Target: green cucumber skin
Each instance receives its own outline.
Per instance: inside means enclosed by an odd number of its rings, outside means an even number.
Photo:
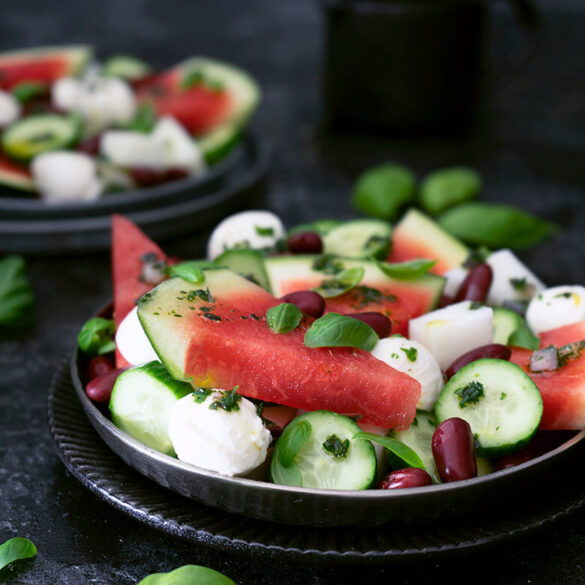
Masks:
[[[236,272],[267,290],[269,290],[269,283],[264,264],[264,256],[259,251],[250,249],[233,249],[226,251],[214,260],[214,264],[218,267],[224,267]]]
[[[360,258],[386,258],[390,250],[391,244],[392,228],[390,224],[382,220],[372,219],[346,221],[334,227],[323,235],[324,254],[345,255],[338,252],[341,250],[347,252],[344,248],[348,238],[355,234],[359,235],[358,242],[361,244],[347,256],[355,259]],[[363,249],[371,236],[380,236],[386,238],[386,241],[381,243],[369,250]]]
[[[323,236],[342,223],[340,220],[332,219],[321,219],[308,223],[300,224],[295,226],[288,231],[287,236],[288,237],[297,233],[309,231],[317,232],[321,236]]]
[[[520,449],[528,443],[538,429],[543,410],[543,404],[538,388],[525,372],[518,365],[503,360],[484,358],[471,363],[460,370],[448,381],[441,393],[435,405],[435,417],[438,424],[449,418],[458,417],[468,421],[476,439],[476,452],[479,457],[491,458],[504,456]],[[475,406],[471,405],[461,408],[454,397],[454,391],[474,380],[481,382],[481,376],[478,372],[487,367],[491,368],[506,369],[509,376],[518,376],[518,380],[522,381],[525,387],[519,390],[519,395],[525,397],[525,403],[522,409],[525,413],[529,407],[533,410],[532,422],[527,427],[523,433],[513,436],[517,426],[512,429],[505,429],[509,438],[502,437],[504,430],[491,430],[492,438],[484,436],[474,428],[472,412],[474,408],[481,408],[482,402],[485,408],[486,396]],[[497,389],[493,394],[491,402],[496,404],[499,398],[494,395],[503,392],[509,395],[511,391],[504,386]],[[506,372],[499,373],[499,381],[506,376]],[[499,441],[492,437],[497,433],[501,434]]]
[[[359,426],[349,417],[328,411],[321,410],[304,413],[294,419],[287,426],[275,446],[271,461],[269,478],[274,484],[277,477],[288,477],[291,481],[280,484],[298,487],[310,487],[320,489],[364,490],[371,487],[376,478],[377,466],[376,456],[374,447],[370,441],[360,439],[352,440],[353,435],[360,431]],[[358,457],[359,461],[349,462],[357,467],[363,467],[366,474],[356,478],[352,486],[333,487],[325,485],[314,486],[316,485],[303,486],[303,476],[299,464],[294,462],[289,468],[282,468],[279,462],[279,440],[281,444],[293,430],[295,425],[304,420],[310,422],[312,429],[312,435],[318,432],[320,424],[329,424],[333,421],[335,425],[333,432],[343,439],[348,438],[350,442],[348,457]],[[316,442],[316,460],[331,457]],[[304,445],[298,453],[306,452],[307,445],[311,443],[311,439]],[[345,465],[348,461],[341,460],[334,463],[334,465]]]
[[[499,343],[504,345],[508,345],[508,340],[511,334],[519,327],[526,324],[526,321],[516,312],[506,308],[500,307],[493,307],[493,324],[494,328],[493,333],[493,339],[494,343]]]

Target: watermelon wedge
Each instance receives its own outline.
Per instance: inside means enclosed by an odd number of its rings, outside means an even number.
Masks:
[[[26,167],[16,163],[0,151],[0,184],[5,185],[23,190],[33,192],[35,189],[31,174]]]
[[[292,333],[277,335],[271,331],[265,321],[265,310],[281,302],[258,286],[226,269],[206,270],[206,281],[200,285],[193,285],[179,278],[172,278],[158,285],[139,305],[138,315],[145,330],[158,355],[174,377],[191,380],[194,385],[230,389],[237,385],[242,395],[297,408],[311,410],[324,409],[348,415],[361,415],[363,420],[387,428],[406,429],[414,418],[421,387],[418,381],[390,367],[367,352],[350,348],[308,348],[303,344],[304,334],[311,321],[307,317]]]
[[[392,322],[392,332],[407,335],[409,320],[435,308],[440,298],[444,284],[444,278],[434,275],[426,275],[419,278],[400,280],[390,278],[382,272],[375,261],[354,259],[336,259],[339,266],[344,269],[360,267],[364,268],[365,274],[358,287],[340,296],[326,299],[326,312],[350,313],[375,311],[385,314]],[[270,283],[270,288],[275,296],[280,297],[292,292],[318,287],[322,282],[332,276],[314,268],[318,256],[292,255],[265,258],[265,267]]]
[[[552,372],[531,373],[529,367],[531,351],[513,347],[511,361],[524,369],[538,387],[541,393],[543,401],[543,415],[540,426],[540,430],[574,430],[585,429],[585,353],[574,359],[569,360],[557,370]],[[547,347],[551,345],[558,347],[570,343],[585,340],[585,322],[580,322],[541,333],[541,347]]]
[[[0,54],[0,89],[9,90],[21,83],[28,82],[36,82],[49,84],[62,77],[75,75],[88,63],[92,55],[92,50],[89,46],[81,45],[77,46],[47,47],[19,50]]]
[[[133,223],[122,215],[112,215],[112,270],[114,301],[114,319],[117,327],[124,318],[136,305],[137,300],[145,293],[151,289],[154,285],[140,281],[143,265],[142,260],[143,254],[154,253],[161,260],[167,260],[164,252]],[[117,350],[116,353],[116,364],[118,368],[130,366]]]
[[[438,261],[430,271],[441,276],[446,272],[463,264],[469,255],[469,249],[455,238],[442,229],[438,224],[416,209],[411,208],[394,228],[392,239],[392,250],[387,262],[402,262],[420,258],[426,258]]]

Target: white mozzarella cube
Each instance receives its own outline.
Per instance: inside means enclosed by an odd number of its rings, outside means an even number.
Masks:
[[[440,366],[425,346],[416,341],[397,336],[381,339],[371,352],[373,356],[400,371],[405,373],[421,383],[421,395],[417,404],[417,409],[428,410],[432,409],[444,385],[443,375]]]
[[[163,146],[164,166],[168,168],[176,168],[183,169],[191,174],[198,174],[205,170],[206,167],[203,155],[199,147],[182,125],[170,116],[165,116],[158,121],[152,133],[152,137]]]
[[[443,275],[446,279],[443,294],[454,299],[461,285],[467,276],[468,272],[465,268],[461,266],[452,269],[448,271]]]
[[[527,309],[526,318],[529,326],[535,334],[585,320],[585,287],[577,285],[563,285],[546,289],[532,299]]]
[[[427,348],[443,370],[447,369],[455,359],[473,349],[492,343],[493,335],[493,310],[486,306],[478,306],[470,301],[463,301],[423,315],[409,321],[409,337]]]
[[[531,271],[508,249],[504,249],[491,253],[485,262],[492,268],[493,278],[489,291],[487,301],[489,305],[500,306],[506,301],[517,301],[528,300],[542,291],[545,287],[541,280]]]
[[[20,116],[22,108],[19,101],[9,92],[0,90],[0,128],[3,128],[15,122]]]
[[[226,218],[216,226],[211,235],[207,245],[207,258],[212,261],[226,250],[233,248],[242,247],[257,249],[273,247],[285,234],[284,226],[279,218],[273,212],[256,210],[237,213]]]
[[[118,327],[115,337],[116,347],[123,357],[133,366],[140,366],[155,360],[160,361],[149,340],[139,320],[137,313],[137,307],[134,307],[122,321]]]
[[[103,133],[100,143],[101,154],[114,164],[126,168],[146,168],[158,171],[164,170],[165,147],[161,142],[154,139],[152,135],[137,132],[120,130],[110,130]]]

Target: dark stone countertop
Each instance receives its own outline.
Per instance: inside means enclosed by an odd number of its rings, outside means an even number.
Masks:
[[[525,256],[548,283],[585,282],[585,248],[582,237],[585,226],[585,49],[585,11],[579,1],[543,2],[546,34],[533,62],[489,101],[489,107],[477,129],[467,138],[422,140],[325,133],[320,127],[319,71],[322,27],[317,1],[273,2],[268,0],[197,2],[182,0],[107,0],[89,3],[58,0],[51,2],[5,0],[0,28],[0,48],[90,41],[103,53],[131,52],[163,66],[196,52],[235,61],[255,74],[264,88],[264,103],[255,122],[276,147],[268,204],[291,223],[314,217],[353,214],[348,202],[349,185],[360,170],[383,160],[399,160],[422,174],[441,165],[461,163],[474,166],[484,175],[486,200],[512,202],[559,221],[564,229],[548,244]],[[0,541],[17,535],[30,537],[38,546],[39,556],[0,574],[8,584],[131,585],[150,572],[167,571],[187,563],[207,564],[232,576],[241,585],[331,584],[367,579],[372,582],[391,580],[405,584],[448,578],[453,582],[485,581],[497,585],[584,583],[585,512],[580,512],[535,535],[492,550],[380,568],[338,570],[264,563],[256,558],[237,557],[177,540],[132,521],[91,495],[67,473],[54,452],[46,426],[46,398],[48,385],[57,363],[71,350],[77,331],[88,315],[110,297],[109,257],[105,254],[29,259],[29,271],[37,297],[38,319],[34,331],[0,342]],[[509,14],[502,8],[495,16],[496,53],[515,37]],[[194,258],[202,253],[194,237],[166,244],[168,252]]]

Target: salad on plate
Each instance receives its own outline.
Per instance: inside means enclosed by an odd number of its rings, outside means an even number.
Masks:
[[[412,207],[394,227],[383,219],[320,220],[286,230],[280,219],[269,211],[247,211],[228,217],[216,226],[208,242],[207,258],[182,261],[169,257],[124,216],[113,216],[113,316],[90,319],[77,338],[86,364],[86,392],[118,428],[149,447],[193,465],[228,476],[244,476],[288,486],[348,490],[411,488],[469,479],[523,463],[555,447],[566,434],[554,432],[585,429],[585,287],[578,285],[548,287],[510,250],[472,250],[418,210]]]
[[[156,185],[184,178],[204,175],[208,168],[224,158],[238,142],[259,101],[259,88],[251,76],[235,66],[205,57],[191,57],[165,71],[156,71],[148,64],[132,56],[112,56],[101,62],[94,60],[92,48],[86,45],[27,49],[0,54],[0,184],[20,191],[21,195],[36,194],[47,203],[93,201],[109,193]]]

